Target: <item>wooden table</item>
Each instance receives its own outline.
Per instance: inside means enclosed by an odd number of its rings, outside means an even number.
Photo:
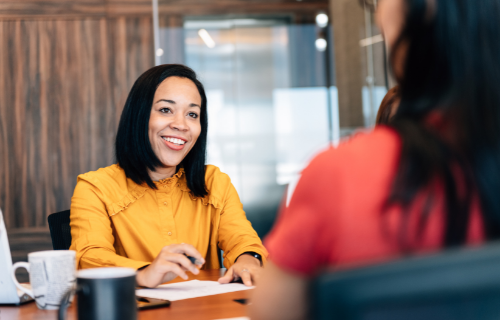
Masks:
[[[186,320],[192,319],[207,320],[241,317],[246,315],[246,307],[232,300],[247,298],[250,290],[241,291],[223,294],[190,299],[177,301],[173,301],[169,307],[147,310],[138,311],[138,320],[151,320],[162,319],[175,320],[179,319]],[[57,319],[57,311],[39,310],[34,302],[21,306],[0,306],[0,320],[20,319],[27,320],[33,319],[40,320],[53,320]],[[224,274],[225,269],[219,270],[201,270],[198,276],[190,274],[190,280],[209,280],[216,281],[220,276]],[[67,319],[77,320],[75,302],[68,309]],[[171,282],[180,282],[177,279]]]

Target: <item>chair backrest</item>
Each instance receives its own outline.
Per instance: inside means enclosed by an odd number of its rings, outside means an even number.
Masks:
[[[421,319],[427,320],[500,319],[500,244],[494,243],[479,248],[454,250],[431,256],[405,259],[380,265],[321,275],[312,281],[310,299],[311,319],[382,320],[402,319],[406,320]]]
[[[67,250],[70,248],[71,242],[70,214],[70,210],[67,210],[49,215],[48,221],[53,247],[54,250]]]

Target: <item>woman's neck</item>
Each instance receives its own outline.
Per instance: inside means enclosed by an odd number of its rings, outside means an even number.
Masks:
[[[156,171],[152,171],[148,169],[148,173],[150,177],[153,181],[159,181],[168,178],[172,177],[176,172],[176,167],[168,167],[166,168],[156,168]]]

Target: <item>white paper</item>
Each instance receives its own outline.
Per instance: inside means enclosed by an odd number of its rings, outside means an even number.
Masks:
[[[192,280],[183,282],[161,285],[153,289],[140,289],[136,290],[136,295],[142,297],[149,298],[153,298],[173,301],[193,298],[239,291],[251,289],[255,287],[248,287],[242,284],[237,283],[221,284],[215,281],[206,281]]]

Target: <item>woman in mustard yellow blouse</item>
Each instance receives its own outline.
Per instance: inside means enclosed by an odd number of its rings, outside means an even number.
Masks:
[[[203,86],[197,79],[193,70],[181,65],[161,65],[146,71],[135,83],[129,95],[122,113],[117,134],[115,148],[118,164],[80,175],[72,198],[71,209],[71,228],[72,242],[71,249],[77,251],[77,263],[79,268],[122,266],[138,269],[137,283],[142,286],[153,287],[179,276],[187,280],[186,270],[197,275],[198,269],[184,254],[194,257],[207,269],[219,268],[218,245],[224,252],[224,264],[228,271],[218,282],[225,283],[241,278],[246,285],[252,285],[266,259],[267,253],[258,236],[247,219],[236,191],[227,175],[214,166],[205,165],[207,130],[207,102]]]

